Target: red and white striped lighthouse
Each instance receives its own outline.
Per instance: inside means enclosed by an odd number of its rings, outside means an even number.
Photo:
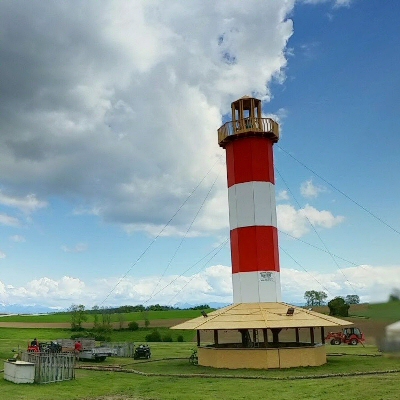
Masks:
[[[261,100],[246,96],[232,103],[232,121],[225,123],[218,131],[218,144],[226,150],[230,229],[233,289],[233,299],[235,303],[281,302],[281,295],[279,257],[278,245],[273,154],[272,146],[279,140],[279,125],[270,118],[262,118],[262,107]]]

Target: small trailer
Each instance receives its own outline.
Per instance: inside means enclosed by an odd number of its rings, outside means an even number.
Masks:
[[[78,355],[79,360],[88,360],[99,361],[97,362],[103,361],[109,356],[115,356],[116,354],[115,350],[111,348],[105,347],[93,347],[93,348],[80,351]]]
[[[61,344],[63,352],[71,352],[75,353],[76,357],[80,360],[104,361],[108,356],[116,356],[118,352],[114,348],[106,346],[96,346],[96,341],[92,338],[78,338],[76,339],[61,339],[57,340],[57,343]],[[75,345],[78,340],[81,344],[81,349],[78,353],[76,350]]]

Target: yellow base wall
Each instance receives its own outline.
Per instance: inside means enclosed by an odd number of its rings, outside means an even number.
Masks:
[[[277,348],[235,348],[229,349],[225,348],[203,347],[198,347],[198,361],[199,365],[217,368],[238,369],[244,368],[257,369],[288,368],[303,366],[319,366],[327,363],[325,346],[320,345],[315,347],[285,348],[275,349]]]

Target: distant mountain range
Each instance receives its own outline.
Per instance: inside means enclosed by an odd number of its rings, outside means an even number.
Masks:
[[[0,302],[0,314],[30,314],[47,313],[51,313],[59,311],[65,311],[65,310],[47,307],[39,305],[32,305],[10,304],[1,304]]]
[[[208,302],[204,304],[206,304],[211,308],[215,309],[219,309],[227,306],[231,304],[229,303],[212,302]],[[199,304],[181,303],[178,303],[174,304],[174,307],[182,309],[189,309],[201,305]]]

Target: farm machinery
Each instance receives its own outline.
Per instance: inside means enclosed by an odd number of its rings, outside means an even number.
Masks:
[[[28,347],[27,351],[29,352],[52,353],[60,353],[62,350],[62,346],[56,342],[50,341],[52,342],[46,342],[42,343],[36,342],[37,343],[32,342],[32,343],[28,345]]]
[[[353,328],[346,328],[339,332],[331,332],[326,336],[325,340],[330,342],[331,345],[339,345],[341,344],[356,345],[359,343],[363,345],[365,341],[364,335],[359,328],[351,327]]]
[[[148,359],[151,357],[151,350],[149,346],[148,345],[144,345],[140,344],[135,350],[133,358],[136,360],[137,359],[143,358]]]
[[[78,341],[83,343],[78,351],[75,346],[76,340],[60,339],[56,341],[44,343],[36,341],[36,339],[29,344],[27,351],[31,353],[75,353],[77,359],[81,360],[100,361],[104,361],[109,356],[116,356],[116,350],[105,346],[96,347],[95,340],[83,338]]]

